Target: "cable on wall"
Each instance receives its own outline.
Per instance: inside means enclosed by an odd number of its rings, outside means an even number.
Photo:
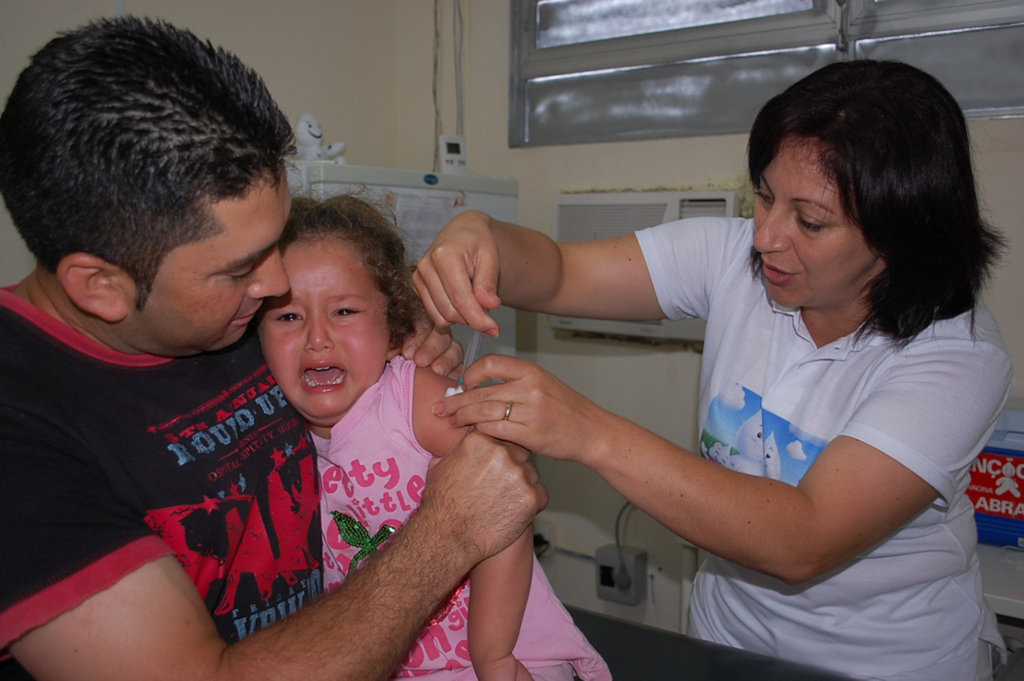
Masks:
[[[434,23],[432,92],[434,109],[433,162],[433,172],[440,172],[441,168],[439,138],[442,133],[441,115],[438,94],[440,71],[440,51],[441,43],[440,20],[440,0],[434,0]]]
[[[619,568],[616,572],[615,581],[618,588],[624,590],[629,588],[632,580],[626,569],[625,560],[623,556],[622,545],[620,539],[620,526],[623,516],[627,510],[632,506],[632,502],[626,501],[618,512],[615,523],[615,545],[617,550],[619,561]]]
[[[456,135],[464,136],[463,127],[463,108],[462,75],[463,23],[461,0],[453,0],[453,43],[454,65],[454,78],[456,98]]]
[[[441,0],[434,0],[433,76],[432,81],[432,92],[434,108],[434,141],[433,168],[434,172],[441,172],[440,137],[443,133],[439,96],[441,64]],[[456,105],[456,135],[463,136],[463,114],[462,59],[464,36],[464,24],[461,0],[453,0],[452,35],[453,42],[454,82]]]

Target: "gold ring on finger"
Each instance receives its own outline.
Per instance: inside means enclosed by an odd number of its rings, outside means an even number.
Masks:
[[[510,417],[512,409],[513,403],[511,402],[507,402],[505,413],[503,419],[504,421],[508,421]]]

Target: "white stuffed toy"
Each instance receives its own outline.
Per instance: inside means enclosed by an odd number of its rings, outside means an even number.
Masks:
[[[304,113],[299,117],[296,129],[297,155],[298,159],[315,160],[328,160],[338,156],[345,150],[346,145],[340,141],[326,146],[322,144],[323,132],[320,124],[315,117],[308,113]],[[338,157],[335,162],[341,164],[345,163],[344,158]]]

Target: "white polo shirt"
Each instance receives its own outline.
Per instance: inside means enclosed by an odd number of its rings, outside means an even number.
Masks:
[[[710,557],[696,579],[691,615],[699,637],[864,678],[950,680],[973,677],[979,637],[1002,646],[993,615],[984,602],[977,557],[973,507],[966,495],[971,463],[990,436],[1009,391],[1011,368],[995,320],[982,304],[971,314],[935,323],[900,351],[882,336],[845,337],[818,349],[804,326],[800,312],[775,305],[749,266],[754,229],[752,220],[701,218],[671,223],[637,233],[661,307],[668,318],[701,317],[707,321],[700,393],[701,454],[738,471],[771,477],[796,485],[825,446],[839,434],[856,438],[890,455],[940,492],[935,503],[885,541],[847,564],[796,587],[720,558]]]

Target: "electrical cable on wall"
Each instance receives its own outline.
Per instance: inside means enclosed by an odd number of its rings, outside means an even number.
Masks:
[[[615,579],[616,585],[619,589],[624,590],[628,589],[631,585],[632,579],[627,571],[620,541],[620,524],[623,516],[627,509],[632,506],[631,502],[627,501],[623,505],[618,513],[615,523],[615,545],[618,553],[619,563],[619,570],[616,571]]]
[[[456,98],[456,134],[463,137],[463,106],[462,83],[462,59],[463,37],[463,22],[461,0],[453,0],[453,44],[454,66],[454,78]]]
[[[434,0],[433,80],[432,87],[434,110],[434,144],[433,167],[434,172],[444,172],[441,151],[441,138],[443,130],[439,97],[441,64],[441,0]],[[462,58],[464,35],[464,26],[461,0],[453,0],[452,34],[453,44],[454,79],[456,114],[456,136],[463,137],[463,113]],[[464,146],[460,139],[460,147]],[[463,168],[465,163],[463,158],[462,162]]]
[[[440,71],[440,47],[441,43],[440,20],[440,0],[434,0],[434,25],[432,91],[434,110],[434,131],[433,140],[434,144],[433,167],[433,172],[440,172],[441,168],[439,138],[442,133],[441,115],[438,94]]]

